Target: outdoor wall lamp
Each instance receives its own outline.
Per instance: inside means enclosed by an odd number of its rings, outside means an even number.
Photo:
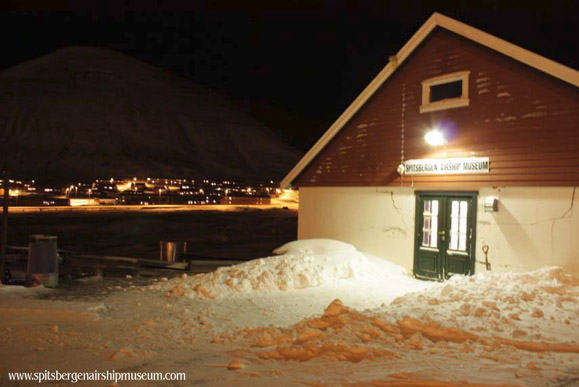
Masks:
[[[497,212],[498,210],[498,199],[495,197],[486,197],[484,201],[484,211],[487,212]]]
[[[425,137],[424,137],[427,143],[433,146],[438,146],[442,145],[446,143],[446,140],[442,132],[437,129],[433,129],[426,133]]]

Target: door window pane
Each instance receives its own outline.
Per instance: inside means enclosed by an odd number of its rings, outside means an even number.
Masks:
[[[451,218],[450,237],[449,250],[466,251],[467,241],[467,228],[468,206],[468,202],[466,201],[453,200],[451,204]]]
[[[438,218],[438,200],[424,200],[423,221],[423,238],[422,245],[429,247],[437,247]]]
[[[459,201],[452,201],[451,208],[451,218],[450,233],[450,237],[449,250],[457,250],[458,246],[458,242],[457,231],[459,228],[459,219],[457,215],[459,211]]]

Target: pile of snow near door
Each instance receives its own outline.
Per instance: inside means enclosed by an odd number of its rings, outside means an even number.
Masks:
[[[471,353],[480,358],[508,364],[522,363],[521,368],[538,370],[542,367],[554,365],[541,354],[537,360],[535,354],[548,352],[563,355],[555,359],[557,366],[578,364],[579,345],[577,335],[579,324],[579,282],[560,268],[544,268],[529,273],[517,274],[482,273],[471,277],[457,277],[427,290],[413,293],[397,298],[389,305],[369,311],[357,311],[347,307],[339,300],[333,301],[320,316],[309,317],[289,327],[267,327],[242,330],[239,336],[244,338],[244,345],[253,348],[254,359],[266,359],[307,361],[318,357],[326,360],[356,362],[387,357],[404,363],[404,359],[419,356],[411,352],[423,352],[427,355],[445,355],[453,357]]]
[[[191,278],[177,279],[164,284],[162,289],[172,294],[183,295],[193,298],[219,298],[246,295],[258,292],[284,291],[323,286],[345,279],[382,280],[391,277],[405,276],[405,269],[388,261],[359,252],[351,245],[338,241],[323,239],[313,239],[288,243],[273,252],[279,255],[254,260],[234,266],[220,268],[213,273],[197,275]]]
[[[572,340],[579,339],[577,328],[579,320],[579,281],[559,267],[544,267],[535,271],[524,273],[503,273],[483,272],[470,277],[456,276],[424,293],[407,294],[394,300],[389,308],[389,313],[398,316],[427,316],[432,320],[441,321],[475,331],[516,339],[535,339],[552,340],[564,338]],[[551,333],[553,325],[556,325],[556,333]]]

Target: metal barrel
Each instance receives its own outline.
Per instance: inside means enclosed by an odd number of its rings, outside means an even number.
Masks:
[[[160,241],[160,260],[168,262],[183,262],[186,249],[187,243],[182,241]]]
[[[31,235],[29,241],[27,269],[27,279],[30,283],[35,282],[46,287],[58,287],[58,266],[57,243],[57,237],[48,235]]]

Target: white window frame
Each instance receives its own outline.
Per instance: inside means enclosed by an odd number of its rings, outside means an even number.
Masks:
[[[422,104],[420,107],[420,113],[424,113],[441,110],[469,106],[469,77],[470,71],[461,71],[435,77],[422,81]],[[437,85],[454,82],[462,80],[462,95],[458,98],[450,98],[434,102],[430,102],[430,88]]]

